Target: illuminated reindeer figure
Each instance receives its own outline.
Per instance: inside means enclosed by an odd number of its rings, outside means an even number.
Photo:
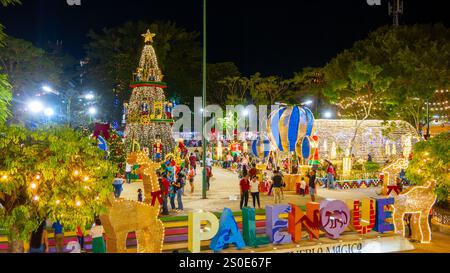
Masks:
[[[137,253],[158,253],[162,252],[164,236],[164,225],[158,217],[160,210],[160,203],[150,204],[153,196],[153,201],[161,194],[157,176],[155,172],[161,166],[151,161],[144,152],[131,152],[127,159],[127,163],[133,165],[137,164],[141,167],[135,172],[142,175],[143,179],[145,199],[146,203],[128,200],[110,198],[107,203],[107,213],[100,216],[103,225],[107,236],[107,253],[127,253],[126,240],[129,232],[135,232],[137,240]]]
[[[146,203],[150,203],[159,207],[162,203],[161,194],[162,192],[159,184],[157,174],[156,176],[156,171],[161,168],[161,165],[149,159],[145,152],[131,152],[128,156],[127,163],[131,165],[139,165],[139,169],[136,170],[136,174],[142,175],[144,191],[145,201]],[[156,198],[159,201],[156,205]]]
[[[397,177],[400,173],[402,169],[407,169],[408,167],[409,162],[407,158],[398,158],[393,162],[382,169],[382,171],[384,175],[383,188],[380,194],[383,195],[388,195],[388,186],[395,186],[396,184],[396,179]]]
[[[411,221],[411,229],[421,243],[429,243],[431,240],[431,229],[428,220],[429,212],[436,201],[437,197],[434,191],[436,183],[435,181],[431,181],[427,185],[414,187],[407,192],[399,195],[395,198],[395,202],[393,206],[393,215],[395,230],[395,232],[400,234],[405,235],[405,230],[403,221],[405,214],[413,214],[414,221]]]
[[[160,219],[158,219],[159,210],[159,206],[153,206],[140,202],[121,199],[115,199],[111,196],[106,205],[108,210],[106,214],[100,216],[101,221],[106,233],[107,241],[106,245],[108,253],[127,253],[126,242],[128,233],[135,232],[137,240],[137,253],[161,253],[162,251],[164,236],[164,226]]]

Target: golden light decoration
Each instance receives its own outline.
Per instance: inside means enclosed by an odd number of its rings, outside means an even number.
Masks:
[[[436,181],[432,181],[424,186],[415,186],[405,193],[401,194],[395,198],[395,203],[392,205],[393,209],[393,216],[395,232],[404,236],[405,236],[404,219],[405,214],[411,214],[413,215],[411,223],[411,227],[412,233],[416,239],[422,243],[430,243],[431,239],[431,229],[428,217],[431,210],[437,199],[437,196],[434,191],[436,185]]]
[[[144,34],[142,34],[142,38],[143,36],[145,40],[145,43],[153,43],[153,38],[157,35],[152,33],[151,34],[150,30],[146,30],[148,31]]]
[[[74,173],[75,176],[78,176],[79,175],[79,171],[77,170],[75,170]]]
[[[137,253],[161,253],[162,251],[165,231],[163,223],[158,217],[160,206],[152,206],[148,204],[140,202],[128,200],[109,198],[107,205],[108,210],[106,214],[100,216],[107,238],[108,236],[107,253],[127,253],[126,244],[127,233],[135,231],[137,240]]]
[[[36,175],[36,180],[40,180],[41,178],[41,176],[40,175]]]
[[[8,176],[7,175],[3,175],[2,178],[3,180],[7,180],[8,178]]]
[[[56,204],[59,205],[60,204],[60,200],[56,200]]]
[[[387,195],[388,189],[387,187],[390,185],[396,185],[396,179],[397,175],[401,172],[402,169],[405,170],[408,168],[409,163],[408,159],[404,158],[398,158],[397,160],[383,168],[382,171],[384,175],[383,187],[382,192],[383,195]]]
[[[36,194],[33,198],[34,201],[38,201],[39,200],[39,196],[37,195]]]
[[[37,184],[35,183],[31,183],[30,187],[32,188],[30,189],[36,189],[37,188]]]
[[[77,201],[76,204],[76,206],[81,206],[81,202],[79,201]]]
[[[88,175],[87,177],[86,175],[84,178],[84,181],[88,181],[89,179]]]

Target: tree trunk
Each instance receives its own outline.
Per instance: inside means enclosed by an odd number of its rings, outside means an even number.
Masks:
[[[8,252],[11,253],[24,253],[24,244],[23,240],[12,239],[14,238],[18,238],[19,232],[18,228],[14,226],[11,229],[10,234],[8,238]]]

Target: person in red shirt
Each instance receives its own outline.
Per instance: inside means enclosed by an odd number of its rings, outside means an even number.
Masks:
[[[194,153],[191,153],[190,157],[189,158],[190,167],[191,165],[194,169],[196,175],[196,164],[197,158]]]
[[[248,174],[243,178],[241,179],[240,184],[241,197],[240,202],[240,208],[242,211],[243,206],[247,207],[248,205],[249,193],[250,185],[249,176]]]
[[[252,178],[256,177],[257,173],[256,164],[254,163],[252,163],[252,166],[250,170],[249,169],[249,173],[250,179],[254,179]]]
[[[168,211],[167,201],[169,193],[170,183],[167,178],[167,174],[163,174],[163,176],[159,178],[160,187],[162,192],[163,204],[162,203],[163,209],[162,215],[169,215],[169,209]]]

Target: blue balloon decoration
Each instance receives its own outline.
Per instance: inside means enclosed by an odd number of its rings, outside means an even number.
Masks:
[[[269,139],[265,138],[263,138],[262,142],[260,137],[252,142],[252,154],[259,158],[264,158],[268,157],[271,148],[270,141]]]
[[[311,148],[310,141],[309,137],[304,137],[302,141],[301,151],[302,153],[302,157],[306,159],[310,157],[311,153]]]
[[[246,246],[236,221],[232,213],[231,209],[225,207],[219,221],[219,229],[216,235],[212,239],[210,244],[210,248],[215,252],[221,251],[229,244],[235,244],[238,249],[242,249]]]
[[[277,146],[278,150],[282,152],[295,152],[299,141],[305,137],[309,137],[313,134],[314,128],[314,115],[308,108],[301,106],[290,106],[288,107],[283,107],[271,113],[267,124],[269,136],[272,143]]]
[[[106,141],[102,136],[98,136],[98,145],[99,149],[100,149],[104,151],[108,151],[108,146]]]

